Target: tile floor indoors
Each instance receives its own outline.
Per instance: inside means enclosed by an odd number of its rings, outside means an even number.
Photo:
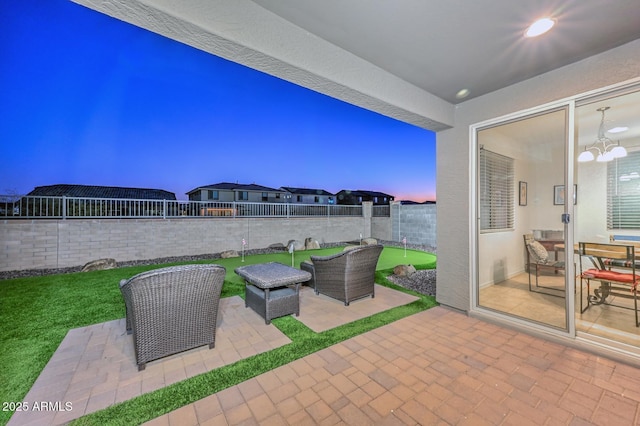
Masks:
[[[561,328],[565,328],[565,307],[564,292],[557,290],[564,286],[564,275],[544,275],[540,276],[539,286],[545,286],[537,292],[529,292],[527,273],[521,273],[499,284],[480,289],[480,304],[485,307],[512,314]],[[597,305],[589,307],[584,313],[580,313],[580,291],[578,287],[575,297],[576,317],[576,327],[577,331],[612,340],[640,349],[640,328],[636,327],[632,300],[613,297],[608,299],[629,309],[606,305]],[[583,302],[586,307],[586,286],[583,290]],[[577,285],[581,284],[578,279]]]

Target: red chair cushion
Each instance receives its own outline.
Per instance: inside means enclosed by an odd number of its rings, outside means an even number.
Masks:
[[[628,284],[633,285],[634,289],[636,285],[638,285],[640,280],[640,276],[629,273],[625,273],[614,271],[594,269],[590,269],[583,272],[581,277],[588,279],[594,279],[604,281],[614,281]]]

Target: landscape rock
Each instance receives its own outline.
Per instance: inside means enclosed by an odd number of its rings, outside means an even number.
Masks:
[[[237,251],[235,250],[228,250],[220,253],[220,257],[224,259],[228,258],[239,257],[239,255]]]
[[[366,238],[362,240],[362,245],[377,245],[378,243],[378,241],[374,238]]]
[[[116,268],[116,263],[115,259],[109,258],[105,258],[103,259],[99,259],[91,261],[85,264],[82,268],[81,272],[87,272],[101,270],[111,269]]]
[[[310,237],[309,237],[305,239],[305,249],[307,250],[320,249],[320,245],[318,241]]]
[[[291,246],[293,246],[293,250],[296,251],[303,251],[305,250],[305,246],[303,242],[296,240],[290,240],[287,245],[287,250],[290,250]]]
[[[343,251],[345,251],[352,250],[363,246],[357,245],[348,245],[344,247]]]
[[[287,248],[284,244],[280,243],[275,243],[268,246],[269,249],[286,251]]]
[[[397,265],[394,269],[394,275],[401,276],[405,277],[403,276],[409,277],[415,273],[416,273],[416,268],[412,265]]]

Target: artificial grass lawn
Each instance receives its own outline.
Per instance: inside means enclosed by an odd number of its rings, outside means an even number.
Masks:
[[[120,280],[150,269],[177,264],[138,266],[101,271],[15,279],[0,282],[0,322],[3,326],[0,333],[3,349],[0,353],[0,365],[4,366],[0,381],[0,393],[3,401],[21,402],[28,391],[65,336],[68,330],[124,317],[125,311],[118,285]],[[78,424],[130,424],[148,420],[336,343],[436,305],[434,298],[418,294],[394,285],[385,278],[397,264],[413,264],[418,269],[434,269],[436,260],[435,255],[418,251],[385,246],[377,266],[376,282],[421,297],[418,301],[321,333],[315,333],[290,316],[276,319],[271,322],[291,339],[292,343],[265,353],[257,355],[116,405],[78,420]],[[241,258],[219,259],[187,263],[217,263],[228,269],[221,297],[244,296],[244,281],[233,272],[237,266],[275,261],[291,266],[291,254],[284,253],[245,256],[243,263]],[[326,255],[340,252],[342,247],[295,252],[294,263],[296,267],[312,255]],[[12,413],[2,411],[0,415],[0,424],[6,424]]]

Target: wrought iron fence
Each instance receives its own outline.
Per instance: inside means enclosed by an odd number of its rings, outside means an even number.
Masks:
[[[138,218],[223,217],[229,218],[246,217],[304,217],[333,216],[362,216],[362,205],[330,205],[271,203],[236,202],[185,201],[171,200],[83,198],[65,197],[17,196],[0,196],[0,218],[43,218],[62,219],[85,218]],[[384,216],[384,212],[376,206],[373,216]],[[385,214],[389,216],[388,206]]]

